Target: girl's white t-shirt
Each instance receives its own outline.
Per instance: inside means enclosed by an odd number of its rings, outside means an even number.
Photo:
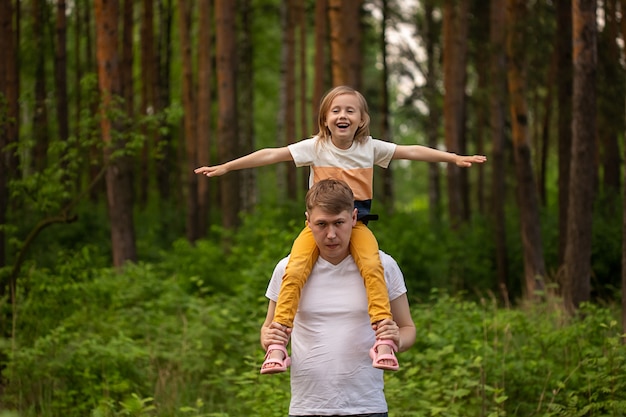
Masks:
[[[367,298],[363,280],[352,257],[348,257],[336,266],[321,258],[317,261],[304,287],[295,319],[291,340],[292,361],[291,372],[291,392],[290,415],[344,415],[388,412],[383,389],[383,371],[372,367],[369,351],[375,341],[374,331],[371,327],[367,307]],[[380,256],[383,263],[390,301],[407,292],[402,272],[393,258],[381,251]],[[287,257],[276,266],[266,294],[269,299],[277,301]]]
[[[333,178],[345,181],[353,191],[356,206],[359,211],[359,220],[370,213],[373,195],[374,166],[388,167],[398,146],[393,143],[367,137],[362,141],[354,141],[349,149],[341,149],[337,147],[330,141],[323,141],[316,137],[306,139],[287,146],[297,167],[310,166],[309,186],[323,179]]]

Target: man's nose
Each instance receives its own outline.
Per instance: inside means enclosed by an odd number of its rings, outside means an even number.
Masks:
[[[327,238],[332,239],[336,237],[336,233],[335,228],[334,226],[330,226],[328,229],[327,234]]]

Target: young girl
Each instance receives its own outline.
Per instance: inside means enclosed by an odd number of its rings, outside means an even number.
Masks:
[[[358,210],[358,220],[351,237],[350,251],[363,277],[368,299],[368,311],[373,329],[381,321],[392,316],[376,239],[366,225],[371,216],[370,211],[373,194],[373,180],[374,164],[386,168],[392,159],[402,159],[418,161],[455,163],[458,167],[469,167],[474,163],[486,162],[484,155],[462,156],[418,145],[399,145],[372,138],[369,134],[370,117],[366,99],[357,91],[345,85],[330,89],[321,101],[318,119],[319,132],[313,137],[281,148],[265,148],[221,165],[197,168],[195,172],[209,177],[220,176],[231,171],[268,165],[293,160],[297,167],[310,166],[310,185],[322,179],[331,178],[344,180],[352,188],[355,198],[355,206]],[[309,227],[305,227],[294,242],[284,276],[276,307],[274,320],[288,331],[292,328],[301,292],[319,252]],[[394,354],[398,347],[379,339],[370,351],[374,367],[390,370],[398,370],[398,362]],[[285,347],[280,345],[270,345],[267,350],[261,373],[285,372],[290,363]]]

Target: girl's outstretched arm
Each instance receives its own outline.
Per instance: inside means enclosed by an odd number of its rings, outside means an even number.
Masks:
[[[279,148],[265,148],[223,164],[212,166],[204,166],[193,170],[197,174],[202,174],[211,177],[223,175],[231,171],[270,165],[280,162],[293,161],[292,155],[287,147]]]
[[[484,163],[486,160],[486,156],[478,155],[465,156],[443,151],[428,147],[419,145],[398,145],[392,159],[403,159],[416,161],[453,163],[460,167],[470,167],[474,163]]]

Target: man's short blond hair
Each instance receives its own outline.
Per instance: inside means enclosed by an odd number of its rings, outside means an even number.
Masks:
[[[341,180],[331,178],[319,181],[312,186],[307,193],[306,198],[306,208],[309,213],[315,208],[320,208],[329,213],[334,214],[338,214],[345,210],[351,213],[354,209],[354,195],[347,183]]]

